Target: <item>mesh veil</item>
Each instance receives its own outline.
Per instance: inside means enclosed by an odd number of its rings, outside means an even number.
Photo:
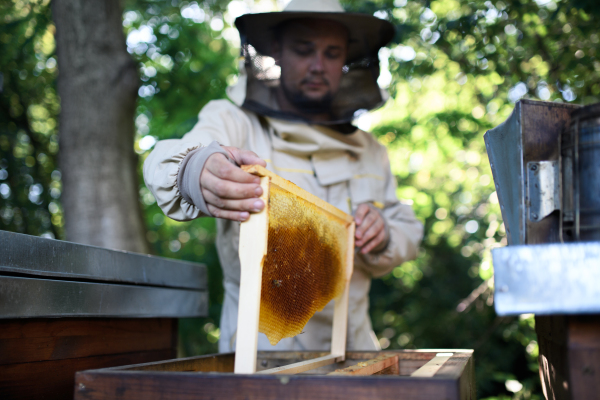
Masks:
[[[379,88],[377,81],[379,74],[379,62],[376,54],[363,57],[344,66],[339,91],[334,95],[329,112],[330,116],[330,122],[320,124],[336,125],[349,123],[361,112],[379,107],[385,103],[386,93]],[[279,110],[275,96],[275,92],[280,84],[280,68],[272,57],[261,54],[250,44],[244,41],[243,36],[241,54],[244,60],[244,66],[246,77],[246,92],[242,107],[260,115],[293,121],[310,122],[299,115]]]

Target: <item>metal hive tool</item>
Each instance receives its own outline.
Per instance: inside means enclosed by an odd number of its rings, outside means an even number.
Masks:
[[[272,345],[278,343],[281,339],[298,335],[314,313],[323,309],[331,300],[335,299],[332,341],[332,354],[327,361],[343,359],[345,351],[347,316],[348,286],[353,267],[354,231],[355,226],[352,217],[284,179],[259,166],[243,166],[244,170],[261,177],[262,198],[266,205],[264,210],[251,216],[249,220],[240,225],[240,246],[241,276],[236,353],[236,373],[254,373],[256,369],[257,336],[259,331],[265,333]]]

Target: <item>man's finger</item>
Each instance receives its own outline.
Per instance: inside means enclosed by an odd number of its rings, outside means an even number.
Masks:
[[[205,191],[208,191],[220,198],[225,199],[248,199],[257,198],[261,195],[263,191],[260,185],[252,183],[239,183],[227,180],[221,179],[209,173],[201,178],[202,184],[202,193],[206,196]]]
[[[209,157],[205,164],[204,169],[218,178],[225,180],[241,183],[249,183],[260,184],[260,178],[244,171],[240,168],[230,163],[223,154],[215,153]]]
[[[255,198],[244,199],[240,200],[235,199],[225,199],[218,196],[206,189],[203,193],[206,203],[220,209],[234,211],[241,211],[258,212],[264,208],[264,203],[261,199]]]
[[[251,151],[247,150],[242,150],[238,148],[232,147],[224,147],[230,154],[235,162],[239,165],[253,165],[257,164],[266,167],[266,162],[262,159],[255,153]]]
[[[379,232],[375,238],[374,238],[361,249],[361,254],[366,254],[370,252],[382,244],[386,238],[385,228]]]
[[[369,228],[363,235],[361,239],[359,241],[359,246],[369,242],[371,240],[379,234],[381,230],[385,228],[382,218],[377,218],[374,222]]]
[[[379,217],[380,217],[378,212],[373,210],[370,210],[364,218],[361,224],[358,225],[355,236],[358,239],[362,239],[367,231]]]
[[[209,204],[207,207],[209,211],[214,217],[218,218],[227,219],[235,221],[244,221],[248,219],[250,214],[247,212],[232,211],[220,209],[215,207]]]
[[[357,225],[361,224],[366,214],[369,212],[370,208],[368,205],[363,203],[359,205],[355,214],[355,221]]]

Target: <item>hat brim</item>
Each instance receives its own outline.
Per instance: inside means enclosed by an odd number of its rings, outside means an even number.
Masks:
[[[242,15],[235,20],[235,24],[243,40],[250,44],[260,53],[268,56],[272,55],[271,47],[274,41],[274,28],[287,21],[306,18],[331,20],[343,24],[348,30],[350,35],[347,62],[353,62],[371,56],[376,56],[379,49],[391,41],[395,33],[395,28],[390,22],[366,14],[339,12],[282,12],[248,14]]]

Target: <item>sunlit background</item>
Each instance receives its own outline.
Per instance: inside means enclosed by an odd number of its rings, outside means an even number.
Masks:
[[[442,0],[434,1],[342,1],[348,11],[365,12],[395,23],[398,31],[393,43],[379,52],[381,67],[379,82],[392,96],[382,109],[361,115],[354,124],[371,132],[388,148],[392,169],[398,180],[397,196],[411,203],[427,231],[418,259],[395,268],[391,274],[373,282],[370,298],[374,328],[383,349],[418,348],[474,348],[479,398],[542,398],[537,371],[538,350],[532,314],[513,318],[498,318],[493,311],[493,270],[489,250],[506,244],[505,232],[482,136],[485,131],[504,121],[520,98],[587,104],[600,101],[600,75],[598,23],[592,0]],[[287,1],[171,1],[127,0],[122,18],[128,51],[138,64],[140,80],[135,145],[140,167],[157,140],[180,137],[196,123],[198,112],[208,101],[224,97],[226,86],[236,82],[240,40],[233,23],[236,17],[248,12],[262,12],[282,9]],[[57,116],[61,109],[55,88],[58,69],[49,0],[17,0],[0,4],[0,107],[0,229],[63,239],[63,220],[61,204],[61,174],[57,167]],[[209,218],[181,224],[164,217],[148,189],[142,184],[139,191],[147,229],[146,237],[156,255],[206,263],[209,272],[210,317],[180,321],[180,357],[216,352],[222,299],[221,274],[214,244],[215,223]]]

